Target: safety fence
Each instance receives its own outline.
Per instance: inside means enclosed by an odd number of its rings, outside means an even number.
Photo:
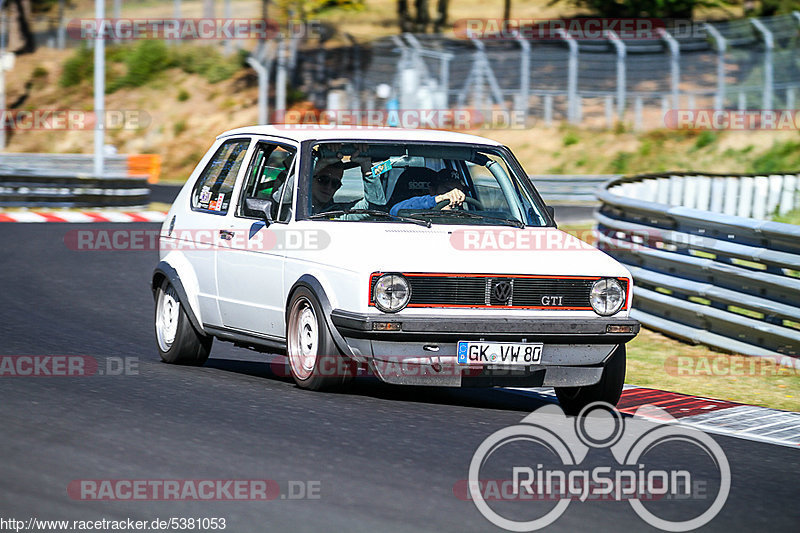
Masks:
[[[669,127],[669,110],[758,110],[796,109],[800,92],[800,11],[787,15],[710,23],[694,22],[687,28],[666,26],[649,39],[628,38],[609,30],[602,39],[586,40],[567,32],[536,39],[482,34],[479,38],[448,38],[441,35],[404,34],[350,47],[313,51],[314,63],[303,61],[317,76],[304,76],[308,80],[332,80],[327,89],[341,89],[346,96],[316,102],[317,107],[369,109],[446,109],[466,107],[482,110],[497,109],[522,113],[531,122],[565,121],[596,127],[614,127],[618,121],[639,129]],[[390,95],[377,89],[382,84],[392,88]],[[309,94],[319,94],[309,86],[302,88]]]
[[[158,181],[159,157],[151,155],[118,155],[106,156],[103,177],[93,176],[92,156],[81,154],[57,154],[5,153],[0,155],[0,207],[136,207],[149,205],[149,182]]]
[[[691,173],[635,176],[611,180],[597,195],[602,204],[598,214],[598,246],[627,266],[635,279],[633,316],[649,327],[686,340],[730,352],[754,356],[800,358],[800,226],[763,220],[774,213],[785,213],[800,206],[800,174],[765,176],[745,175],[729,176]]]

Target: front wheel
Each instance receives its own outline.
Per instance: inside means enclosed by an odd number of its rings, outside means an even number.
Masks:
[[[292,376],[299,387],[310,390],[335,390],[344,388],[352,379],[355,373],[355,364],[340,353],[330,333],[320,304],[313,292],[304,287],[300,287],[293,293],[289,308],[287,326],[287,351]]]
[[[164,280],[157,290],[155,316],[155,330],[160,357],[165,362],[175,364],[195,366],[202,366],[209,357],[213,338],[197,332],[191,323],[174,287],[168,280]]]
[[[556,387],[555,392],[561,406],[565,413],[571,415],[577,415],[585,406],[595,402],[604,402],[616,406],[621,396],[626,372],[626,349],[624,344],[620,344],[611,355],[603,370],[600,381],[595,385],[579,387]]]

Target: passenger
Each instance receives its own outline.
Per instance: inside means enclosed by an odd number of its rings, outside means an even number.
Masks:
[[[316,166],[311,184],[312,214],[335,210],[385,208],[386,200],[384,191],[379,176],[373,176],[371,171],[372,163],[370,156],[362,155],[368,149],[364,146],[360,146],[347,163],[337,158],[320,159]],[[342,178],[345,170],[361,166],[365,195],[359,200],[341,203],[334,202],[333,197],[342,184]]]

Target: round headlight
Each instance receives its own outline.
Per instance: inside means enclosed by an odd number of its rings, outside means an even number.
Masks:
[[[625,301],[625,292],[622,286],[617,280],[608,278],[596,281],[593,285],[590,294],[590,303],[595,312],[604,316],[612,315],[619,311]]]
[[[407,280],[404,276],[397,274],[386,274],[379,277],[374,286],[373,295],[374,301],[377,307],[382,311],[392,313],[400,311],[408,304],[411,294],[411,290]]]

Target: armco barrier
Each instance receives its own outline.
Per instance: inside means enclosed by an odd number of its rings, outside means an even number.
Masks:
[[[0,206],[11,207],[125,207],[146,206],[149,202],[149,183],[157,183],[160,170],[160,158],[156,155],[110,155],[105,157],[103,177],[93,177],[93,163],[91,154],[61,154],[5,153],[0,155]]]
[[[149,190],[146,177],[111,176],[100,178],[86,177],[78,175],[39,170],[34,173],[7,171],[0,169],[0,206],[14,207],[127,207],[146,206],[149,202]]]
[[[75,172],[88,174],[93,172],[93,154],[16,153],[0,153],[0,168],[22,169],[35,170],[33,169],[54,170],[69,173]],[[146,176],[149,183],[157,183],[160,175],[160,156],[155,154],[114,154],[104,156],[104,171],[113,175]]]
[[[602,204],[598,214],[598,246],[627,266],[635,278],[633,316],[649,327],[697,343],[705,344],[725,351],[755,356],[800,357],[800,226],[760,220],[775,212],[786,212],[800,205],[800,176],[793,174],[766,176],[729,176],[688,173],[635,176],[610,180],[597,195]]]
[[[598,204],[596,192],[607,180],[619,177],[619,175],[530,175],[530,179],[547,204],[592,205]]]

